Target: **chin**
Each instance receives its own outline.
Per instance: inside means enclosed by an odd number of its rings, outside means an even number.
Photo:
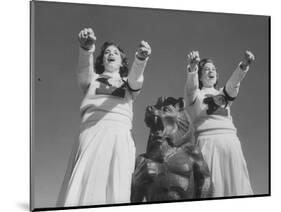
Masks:
[[[208,82],[208,83],[211,87],[215,87],[214,86],[216,83],[216,79],[210,79]]]

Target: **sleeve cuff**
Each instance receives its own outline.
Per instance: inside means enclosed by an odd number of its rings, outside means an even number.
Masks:
[[[242,64],[242,62],[239,63],[237,68],[242,72],[247,72],[249,69],[249,65],[245,67],[247,68],[243,69],[241,68]]]
[[[197,69],[194,71],[190,71],[189,66],[187,69],[187,75],[189,76],[193,76],[198,74],[198,69]]]
[[[187,73],[190,74],[195,74],[196,73],[197,75],[198,71],[198,66],[196,66],[195,71],[191,71],[190,66],[189,64],[187,67]]]
[[[135,53],[135,60],[136,64],[143,64],[147,62],[149,58],[150,57],[147,57],[143,60],[139,59],[136,55]]]
[[[84,55],[88,55],[92,54],[95,50],[95,49],[93,46],[91,49],[87,50],[83,48],[80,46],[79,47],[80,54]]]
[[[130,85],[127,79],[126,84],[127,82],[127,87],[129,90],[129,91],[133,92],[137,92],[141,90],[142,88],[142,87],[137,89],[133,89]]]

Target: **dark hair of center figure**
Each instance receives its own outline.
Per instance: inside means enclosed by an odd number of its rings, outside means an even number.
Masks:
[[[101,50],[100,53],[97,57],[94,65],[95,71],[97,74],[101,74],[104,72],[103,57],[106,49],[110,46],[115,46],[120,51],[122,62],[122,67],[120,67],[120,69],[119,73],[122,78],[128,76],[129,69],[128,68],[128,60],[126,55],[123,49],[118,46],[118,45],[113,42],[106,42],[101,46]]]
[[[203,58],[205,59],[201,59],[198,65],[198,73],[199,87],[200,91],[202,89],[203,85],[202,81],[200,80],[202,75],[203,67],[204,69],[205,64],[210,63],[214,64],[214,61],[212,59],[208,58]],[[219,75],[217,71],[217,80],[215,84],[214,83],[214,88],[218,89],[218,83]]]

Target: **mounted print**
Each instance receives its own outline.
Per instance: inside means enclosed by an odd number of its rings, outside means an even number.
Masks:
[[[97,207],[204,200],[212,201],[217,199],[270,196],[270,16],[249,15],[141,8],[84,4],[32,1],[30,5],[31,19],[31,168],[30,176],[31,188],[31,211]]]

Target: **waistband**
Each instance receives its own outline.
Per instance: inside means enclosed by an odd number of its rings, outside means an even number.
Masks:
[[[202,131],[198,132],[195,132],[195,137],[197,138],[201,136],[215,135],[224,134],[229,134],[236,135],[237,131],[236,129],[209,129],[207,130]]]
[[[101,124],[103,123],[109,125],[107,126],[120,127],[118,126],[128,128],[130,131],[132,128],[132,121],[129,117],[122,114],[106,112],[98,111],[95,112],[91,114],[86,114],[89,116],[81,123],[80,130],[81,131],[82,131],[97,124]]]

